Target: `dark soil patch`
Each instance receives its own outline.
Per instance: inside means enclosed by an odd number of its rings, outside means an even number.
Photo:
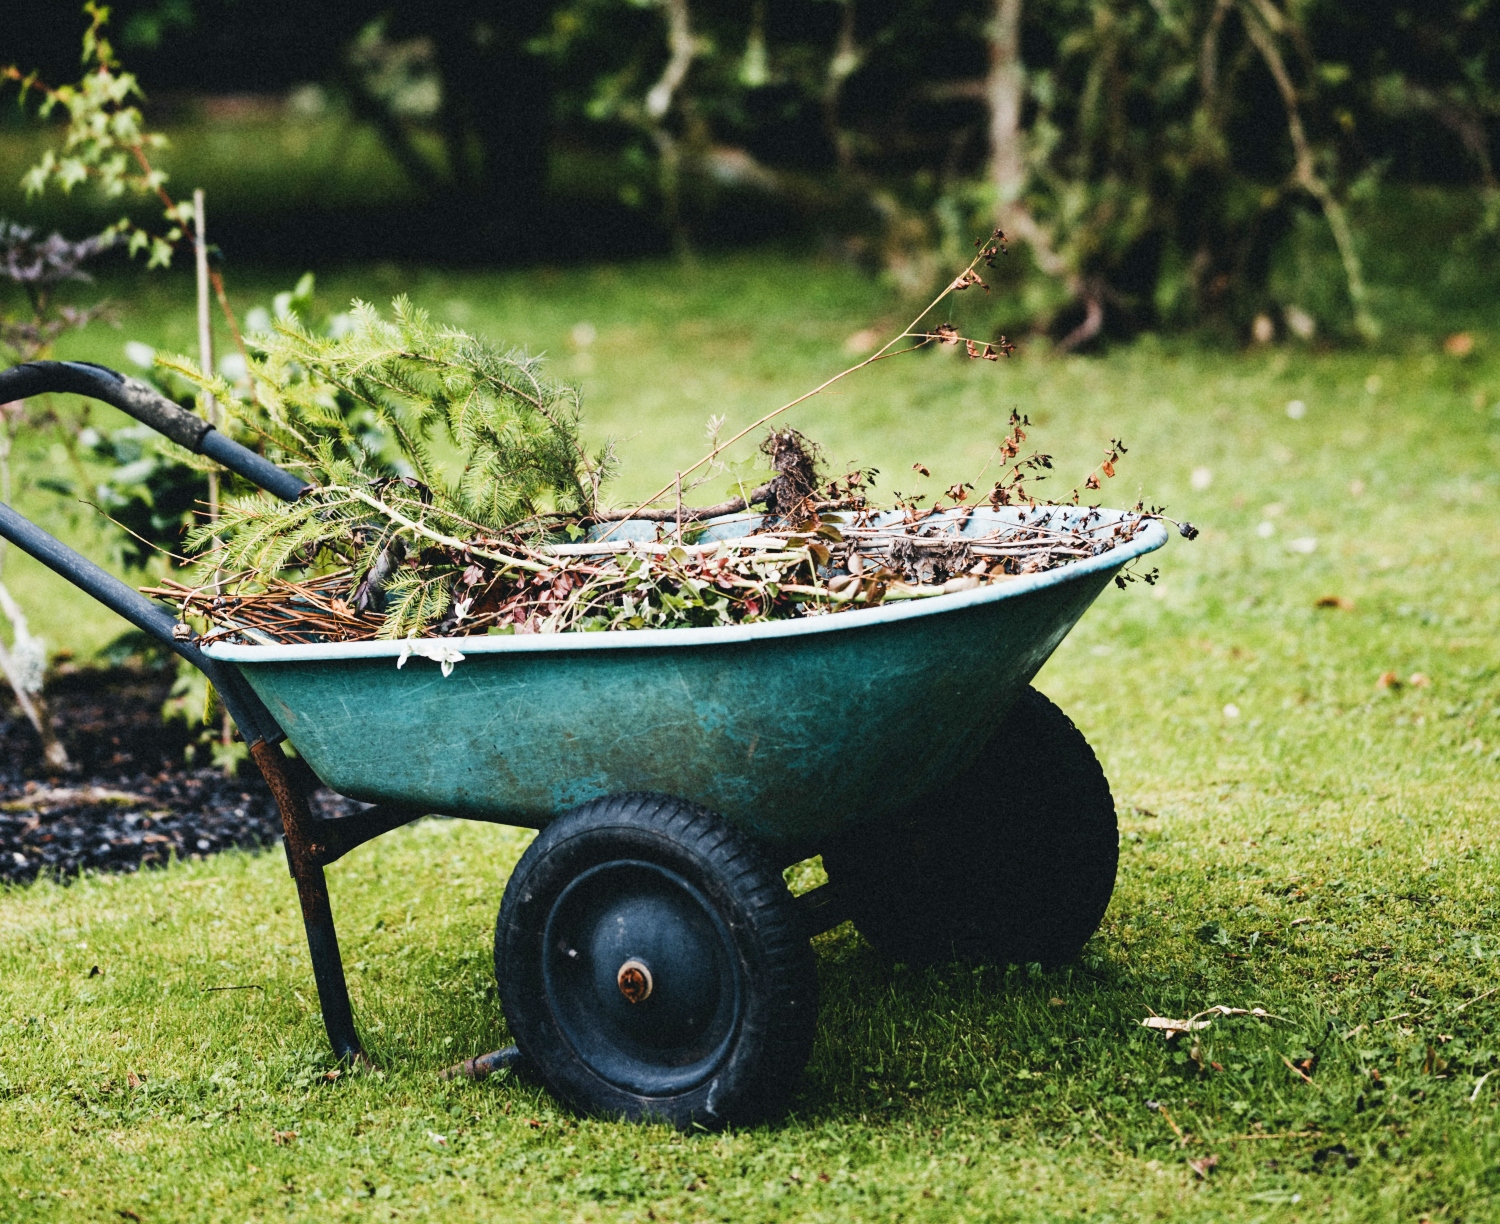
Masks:
[[[53,716],[75,769],[65,775],[48,775],[33,728],[13,705],[0,714],[0,880],[27,881],[44,872],[66,877],[84,869],[128,871],[178,858],[199,858],[232,847],[259,848],[280,840],[281,826],[274,800],[252,764],[231,779],[218,769],[188,766],[185,751],[197,731],[179,721],[164,723],[160,714],[173,680],[172,670],[78,669],[55,677],[46,688]],[[363,806],[321,790],[312,800],[316,814],[332,817],[348,814]]]

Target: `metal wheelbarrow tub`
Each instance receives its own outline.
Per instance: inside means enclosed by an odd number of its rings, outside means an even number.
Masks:
[[[880,822],[971,763],[1014,701],[1077,620],[1122,566],[1166,542],[1162,524],[1147,520],[1128,543],[1060,568],[954,594],[802,619],[715,628],[444,638],[464,659],[440,666],[399,642],[203,646],[206,656],[237,668],[317,775],[335,791],[361,800],[538,828],[585,802],[631,791],[678,796],[715,811],[784,862],[859,824]],[[962,533],[973,537],[1016,522],[1018,510],[980,510],[967,517]],[[1039,514],[1060,524],[1083,517],[1080,511],[1056,509]],[[1124,515],[1099,511],[1107,528]]]
[[[541,828],[505,886],[496,927],[495,966],[505,1018],[517,1046],[464,1064],[475,1078],[521,1057],[562,1098],[586,1112],[709,1127],[773,1117],[786,1105],[812,1046],[818,980],[809,938],[848,919],[882,952],[901,960],[1062,961],[1076,954],[1101,921],[1113,887],[1119,846],[1110,788],[1085,738],[1028,681],[1120,567],[1166,542],[1160,522],[1146,521],[1128,542],[1052,571],[936,598],[791,621],[721,628],[295,646],[200,644],[165,610],[0,504],[0,534],[202,670],[211,679],[278,803],[327,1034],[339,1057],[365,1061],[344,978],[324,869],[364,842],[431,812]],[[35,362],[0,371],[0,403],[54,391],[95,396],[288,501],[306,486],[135,379],[86,363]],[[329,821],[312,816],[306,796],[319,781],[375,805],[358,815]],[[780,867],[821,850],[830,882],[793,899]],[[1021,512],[977,511],[955,528],[974,536]],[[396,667],[404,650],[463,653],[461,662],[415,657]],[[709,538],[745,532],[743,519],[712,524]],[[1026,512],[1064,518],[1088,512],[1054,507]],[[290,736],[304,761],[288,760],[278,744]],[[656,530],[629,523],[621,536]]]

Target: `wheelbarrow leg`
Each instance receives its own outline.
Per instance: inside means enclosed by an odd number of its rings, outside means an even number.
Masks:
[[[323,1020],[335,1053],[341,1060],[369,1062],[355,1028],[323,868],[317,857],[320,848],[312,840],[313,819],[304,794],[292,781],[281,746],[260,739],[249,748],[276,801],[283,821],[285,847],[292,876],[296,882]]]

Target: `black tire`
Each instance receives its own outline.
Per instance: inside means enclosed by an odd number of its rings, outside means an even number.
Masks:
[[[1118,862],[1118,830],[1113,800],[1103,771],[1084,737],[1058,707],[1035,689],[1026,689],[971,769],[879,830],[861,830],[824,851],[824,865],[861,934],[889,959],[919,966],[961,960],[974,964],[1062,964],[1075,959],[1102,919],[1113,891]]]
[[[583,1113],[712,1127],[755,1122],[781,1112],[810,1054],[816,1018],[817,980],[813,952],[783,880],[749,841],[707,809],[666,795],[626,794],[588,803],[549,824],[523,856],[507,885],[497,921],[495,963],[503,1008],[516,1044],[555,1094]]]

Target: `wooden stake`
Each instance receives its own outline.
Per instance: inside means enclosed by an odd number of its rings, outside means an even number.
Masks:
[[[203,189],[195,189],[193,197],[194,209],[194,247],[197,287],[197,318],[200,367],[206,376],[212,376],[214,369],[209,273],[206,238],[205,197]],[[210,521],[217,522],[219,515],[219,479],[216,471],[210,471],[208,475]],[[221,717],[220,742],[227,747],[233,740],[233,724],[226,708]],[[216,427],[221,423],[216,400],[210,395],[205,395],[204,410],[209,423]]]
[[[212,376],[214,370],[210,302],[210,282],[207,253],[204,191],[196,188],[193,195],[195,231],[194,249],[197,279],[197,320],[199,351],[199,364],[205,375]],[[209,512],[211,521],[216,521],[219,513],[219,480],[216,472],[210,472],[208,477],[209,485]],[[208,421],[216,427],[220,424],[217,405],[213,397],[206,394],[204,408]]]

